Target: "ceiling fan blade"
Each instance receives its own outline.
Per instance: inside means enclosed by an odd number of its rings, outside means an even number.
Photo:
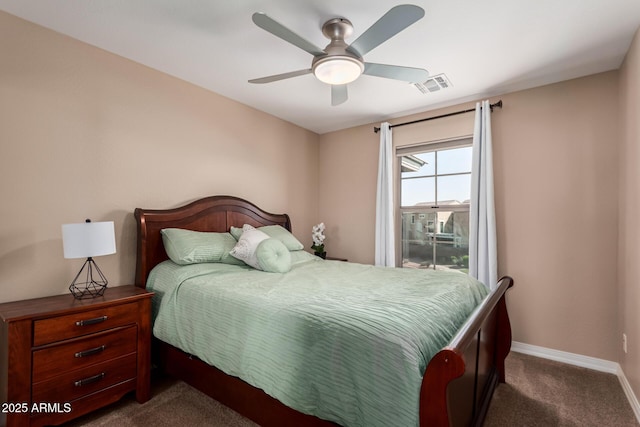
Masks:
[[[336,106],[341,104],[347,101],[348,97],[348,92],[346,83],[341,85],[331,85],[331,105]]]
[[[399,5],[392,8],[353,42],[347,49],[353,53],[363,57],[367,53],[423,17],[425,13],[423,9],[414,5]]]
[[[321,49],[284,26],[271,18],[267,15],[261,12],[257,12],[252,15],[252,20],[257,26],[278,37],[304,50],[314,56],[320,56],[325,55],[325,52]]]
[[[368,75],[392,79],[404,81],[412,83],[423,83],[428,79],[429,75],[428,71],[424,69],[391,65],[372,63],[365,62],[365,67],[363,73]]]
[[[275,75],[254,79],[248,81],[249,83],[253,83],[260,84],[273,82],[281,80],[295,77],[312,73],[312,69],[304,69]]]

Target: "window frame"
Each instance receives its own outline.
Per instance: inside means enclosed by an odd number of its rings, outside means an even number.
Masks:
[[[401,206],[402,184],[402,157],[408,155],[439,151],[456,148],[473,147],[473,135],[467,135],[448,139],[424,142],[396,147],[395,152],[396,157],[394,178],[395,182],[395,235],[397,236],[395,240],[396,266],[402,267],[403,256],[402,247],[402,217],[404,213],[426,214],[440,211],[455,212],[470,212],[470,203],[455,205],[439,206],[435,205],[411,206]],[[437,166],[434,177],[441,176],[450,176],[466,174],[468,172],[458,173],[437,174]],[[435,198],[434,203],[438,202],[437,193],[437,179],[436,177],[435,190]],[[436,257],[436,251],[434,251],[434,261]]]

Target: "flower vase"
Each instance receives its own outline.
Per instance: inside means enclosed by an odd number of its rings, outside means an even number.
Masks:
[[[315,252],[315,255],[323,259],[326,259],[326,251],[322,251],[324,252]]]

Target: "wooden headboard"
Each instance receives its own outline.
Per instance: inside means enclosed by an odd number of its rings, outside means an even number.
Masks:
[[[149,273],[154,266],[168,258],[164,248],[160,231],[164,228],[178,228],[206,232],[228,232],[231,226],[242,227],[245,223],[256,227],[275,224],[280,225],[291,232],[291,223],[288,214],[274,214],[264,211],[248,201],[232,196],[212,196],[197,200],[181,207],[164,210],[157,210],[136,208],[134,214],[137,225],[137,255],[135,285],[144,288]]]

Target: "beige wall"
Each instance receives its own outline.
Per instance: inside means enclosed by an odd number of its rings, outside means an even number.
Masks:
[[[328,256],[345,257],[354,262],[373,263],[373,259],[376,193],[376,182],[378,155],[378,137],[373,131],[373,126],[361,126],[327,134],[320,135],[319,166],[319,219],[325,223],[325,248]]]
[[[169,208],[203,196],[229,194],[245,198],[274,213],[288,212],[291,216],[295,235],[306,244],[317,218],[318,164],[318,135],[190,84],[0,12],[0,196],[0,302],[64,293],[83,260],[64,260],[62,252],[61,223],[81,222],[86,218],[115,221],[117,254],[96,259],[112,285],[131,283],[135,272],[135,225],[132,213],[135,208]]]
[[[622,133],[620,155],[619,220],[619,256],[618,263],[620,326],[615,338],[619,342],[622,333],[626,333],[628,340],[628,354],[624,353],[619,345],[619,357],[622,368],[636,396],[640,396],[640,228],[639,220],[640,216],[640,29],[636,34],[634,40],[621,69],[620,75],[621,125]]]
[[[617,156],[618,136],[617,72],[611,72],[503,96],[505,109],[494,114],[496,185],[499,237],[499,260],[502,272],[513,275],[519,288],[512,293],[510,300],[515,340],[531,344],[609,360],[617,360],[618,341],[612,332],[616,330],[617,312],[616,279],[617,257]]]
[[[508,295],[515,341],[610,360],[617,360],[619,340],[612,331],[617,330],[616,298],[617,162],[618,121],[617,71],[597,75],[501,96],[505,108],[496,110],[492,117],[500,274],[513,275],[517,286]],[[319,217],[328,224],[327,249],[329,253],[366,263],[373,262],[373,253],[378,137],[370,125],[322,135],[320,147],[320,198]],[[394,143],[409,143],[467,135],[473,131],[472,114],[394,129]],[[426,117],[474,106],[466,104],[448,109],[421,115]],[[418,115],[391,122],[413,120]]]

